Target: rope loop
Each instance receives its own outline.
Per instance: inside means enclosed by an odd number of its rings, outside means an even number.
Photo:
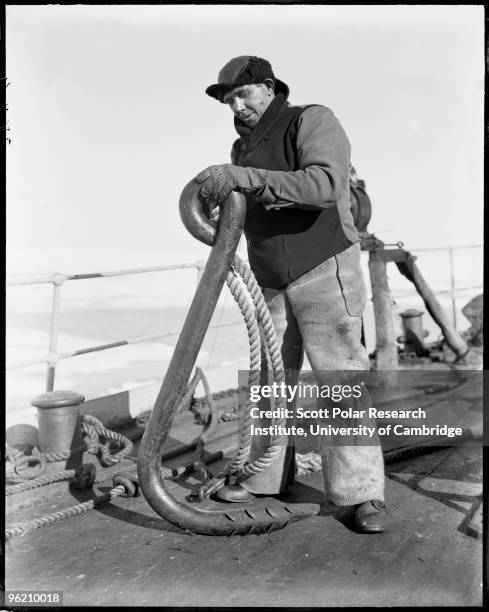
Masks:
[[[102,466],[107,467],[116,464],[131,453],[133,448],[133,443],[123,435],[108,429],[94,416],[86,414],[82,416],[82,431],[85,435],[86,441],[86,449],[88,453],[97,455]],[[120,449],[117,453],[112,454],[113,448]]]
[[[17,454],[14,458],[7,462],[6,469],[6,480],[13,482],[24,482],[38,477],[45,471],[47,462],[45,458],[39,453],[35,453],[36,447],[31,455],[25,455],[22,453]],[[33,466],[38,469],[33,470]]]
[[[251,269],[245,262],[235,255],[231,269],[226,279],[226,283],[241,311],[247,330],[250,349],[250,364],[248,380],[248,388],[259,384],[263,366],[262,355],[262,338],[263,340],[263,357],[270,366],[275,383],[282,383],[285,379],[282,359],[272,319],[261,290]],[[199,491],[200,500],[214,493],[232,476],[239,480],[267,469],[277,457],[283,444],[281,435],[272,435],[263,455],[252,462],[248,462],[251,448],[251,410],[256,404],[249,399],[243,405],[238,406],[239,432],[239,445],[235,456],[225,467],[221,473],[202,486]],[[285,408],[286,397],[271,398],[272,409]],[[272,420],[272,425],[283,427],[285,423],[285,417],[277,417]],[[285,414],[285,410],[280,410],[279,414]]]

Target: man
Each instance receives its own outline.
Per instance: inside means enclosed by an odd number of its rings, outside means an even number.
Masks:
[[[212,210],[224,202],[233,189],[246,195],[247,211],[245,226],[250,264],[263,291],[275,328],[289,384],[297,382],[305,350],[319,386],[331,382],[331,371],[369,370],[369,358],[361,342],[361,319],[366,302],[366,289],[360,266],[360,246],[350,209],[349,190],[350,145],[347,136],[331,110],[319,105],[299,107],[288,104],[289,87],[275,77],[270,62],[258,57],[242,56],[231,59],[219,72],[218,83],[207,88],[206,93],[230,107],[234,115],[234,125],[240,137],[232,146],[231,164],[215,165],[205,169],[194,180],[202,185],[200,191]],[[321,452],[326,495],[337,506],[352,506],[356,530],[368,533],[383,532],[385,520],[383,459],[379,443],[361,444],[360,438],[346,443],[321,438]],[[231,502],[249,501],[256,494],[277,494],[286,487],[294,450],[284,445],[276,461],[266,470],[234,485],[228,485],[217,494],[220,499]],[[266,442],[258,436],[253,442],[251,458],[259,457]],[[369,422],[346,420],[347,425]],[[327,405],[324,400],[318,400],[318,407]]]

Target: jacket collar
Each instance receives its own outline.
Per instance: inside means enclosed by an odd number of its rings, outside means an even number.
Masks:
[[[250,146],[252,149],[259,142],[266,132],[276,119],[283,107],[288,105],[286,96],[282,93],[278,93],[272,101],[254,128],[250,128],[246,124],[236,117],[234,119],[235,128],[242,139],[248,137]]]

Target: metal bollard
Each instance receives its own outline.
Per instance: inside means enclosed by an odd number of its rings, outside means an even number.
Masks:
[[[82,456],[82,447],[81,424],[79,406],[85,398],[82,394],[72,391],[50,391],[42,394],[33,399],[31,405],[38,407],[39,446],[42,453],[63,453],[69,450],[74,451],[74,455]]]
[[[419,356],[424,356],[430,353],[424,343],[424,339],[428,334],[429,332],[423,329],[422,320],[423,311],[419,311],[415,309],[409,309],[399,314],[402,319],[402,324],[404,335],[398,339],[404,343],[404,350],[407,352],[414,352]]]

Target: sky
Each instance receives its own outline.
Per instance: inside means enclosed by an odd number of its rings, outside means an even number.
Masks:
[[[322,104],[332,109],[348,134],[352,147],[352,162],[367,185],[374,208],[369,229],[388,242],[403,241],[408,248],[482,243],[483,235],[483,139],[484,15],[482,6],[389,6],[113,5],[35,6],[6,6],[6,41],[8,122],[7,171],[7,262],[16,260],[11,254],[23,253],[22,271],[28,273],[43,253],[71,251],[83,262],[87,253],[122,252],[137,265],[139,252],[159,252],[163,259],[187,261],[209,252],[186,232],[179,218],[178,199],[185,184],[207,165],[229,162],[230,147],[236,136],[230,110],[204,94],[207,86],[216,81],[220,67],[232,57],[247,54],[268,58],[277,76],[289,85],[291,104]],[[59,269],[59,262],[47,260],[48,269]]]

